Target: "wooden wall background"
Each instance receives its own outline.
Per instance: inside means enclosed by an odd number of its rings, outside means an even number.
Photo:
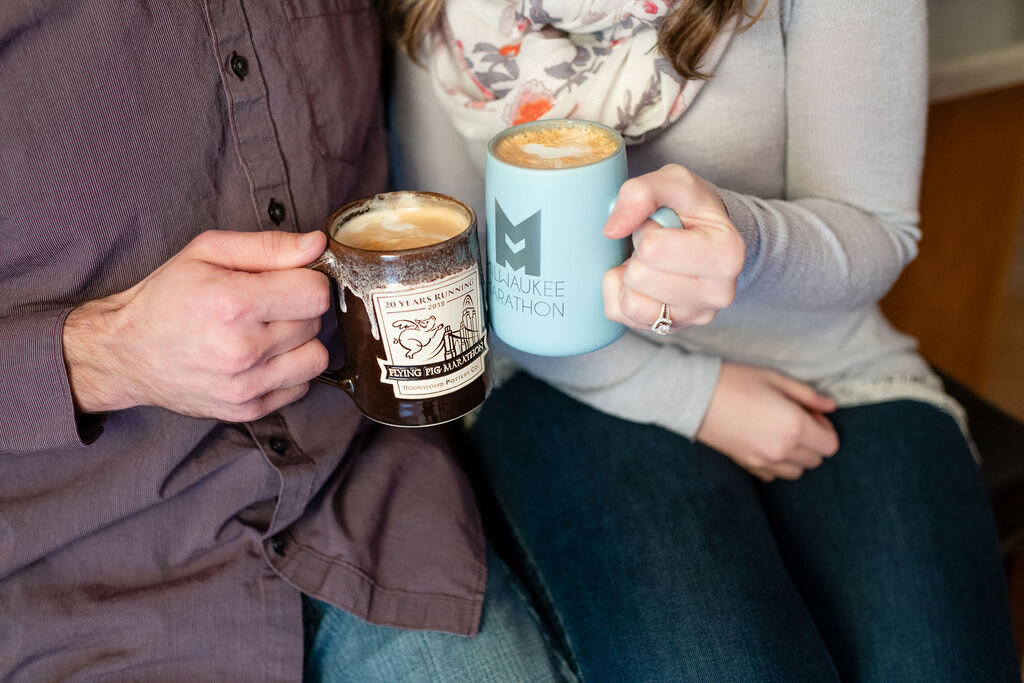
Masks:
[[[910,264],[881,306],[896,326],[918,338],[924,356],[984,396],[1006,300],[1006,290],[1024,215],[1024,85],[934,105],[930,108],[921,200],[922,242],[919,257]]]

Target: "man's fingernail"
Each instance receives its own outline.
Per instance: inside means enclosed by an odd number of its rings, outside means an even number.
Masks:
[[[300,248],[307,248],[311,246],[318,241],[318,233],[315,231],[304,234],[300,239]]]

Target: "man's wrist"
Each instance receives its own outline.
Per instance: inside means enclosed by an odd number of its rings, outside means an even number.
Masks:
[[[127,408],[139,404],[124,373],[126,364],[119,354],[121,346],[116,342],[124,330],[121,315],[122,306],[116,301],[116,296],[84,303],[70,312],[65,321],[62,335],[64,359],[73,400],[78,413],[104,413]]]

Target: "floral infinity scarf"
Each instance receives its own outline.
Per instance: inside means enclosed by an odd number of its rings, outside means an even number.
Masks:
[[[431,36],[429,62],[436,92],[447,114],[464,138],[483,142],[506,127],[542,118],[577,118],[593,120],[609,125],[634,142],[675,122],[693,100],[704,81],[685,81],[657,49],[657,27],[680,0],[447,0],[444,15]],[[710,71],[717,64],[736,28],[736,18],[715,38],[704,57],[702,68]]]

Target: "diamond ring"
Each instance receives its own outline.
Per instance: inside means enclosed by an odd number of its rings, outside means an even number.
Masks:
[[[672,321],[668,304],[663,303],[660,312],[659,317],[655,320],[650,329],[654,333],[662,336],[666,335],[671,331]]]

